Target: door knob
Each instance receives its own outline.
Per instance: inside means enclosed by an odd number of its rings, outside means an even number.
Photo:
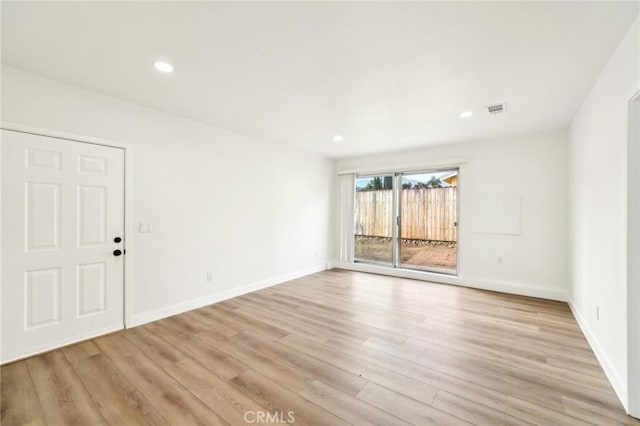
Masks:
[[[113,253],[114,256],[120,256],[122,253],[122,251],[120,250],[114,250]]]

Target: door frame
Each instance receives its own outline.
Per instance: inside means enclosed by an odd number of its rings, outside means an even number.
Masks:
[[[124,237],[126,254],[124,258],[123,291],[123,328],[133,327],[133,257],[134,253],[133,246],[133,146],[129,143],[109,140],[42,128],[15,122],[0,121],[0,129],[65,140],[80,143],[123,149],[125,158],[124,165]],[[2,254],[0,250],[0,274],[2,270]],[[0,139],[0,149],[3,144]],[[3,231],[0,227],[0,237]],[[2,317],[0,311],[0,322]]]
[[[627,321],[627,413],[640,419],[640,279],[640,230],[640,108],[640,90],[637,90],[629,99],[627,106],[627,136],[628,140],[627,151],[627,192]]]

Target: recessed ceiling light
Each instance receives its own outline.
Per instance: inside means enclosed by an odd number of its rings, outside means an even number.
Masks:
[[[465,111],[459,114],[460,119],[461,118],[468,118],[472,116],[473,114],[473,112],[471,111]]]
[[[336,135],[336,137],[335,135],[333,139],[334,141],[335,142],[340,142],[344,141],[344,137],[341,135]]]
[[[174,66],[169,63],[161,61],[158,61],[154,62],[154,67],[159,71],[166,73],[172,73],[174,70]]]

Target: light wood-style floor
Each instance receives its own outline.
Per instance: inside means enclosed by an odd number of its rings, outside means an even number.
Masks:
[[[496,425],[519,424],[569,425],[590,424],[640,424],[626,415],[565,303],[339,270],[334,270],[305,277],[271,288],[140,327],[102,337],[20,361],[2,367],[2,425],[29,425],[240,424],[256,419],[253,412],[268,412],[287,422],[290,410],[297,424],[322,425],[469,424]]]

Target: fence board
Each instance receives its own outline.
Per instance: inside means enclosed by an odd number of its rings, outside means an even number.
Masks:
[[[457,187],[441,188],[402,189],[401,197],[401,237],[407,239],[443,241],[456,241],[457,193]],[[391,237],[393,230],[393,194],[391,190],[373,190],[371,191],[357,191],[355,199],[355,234],[366,236]]]

